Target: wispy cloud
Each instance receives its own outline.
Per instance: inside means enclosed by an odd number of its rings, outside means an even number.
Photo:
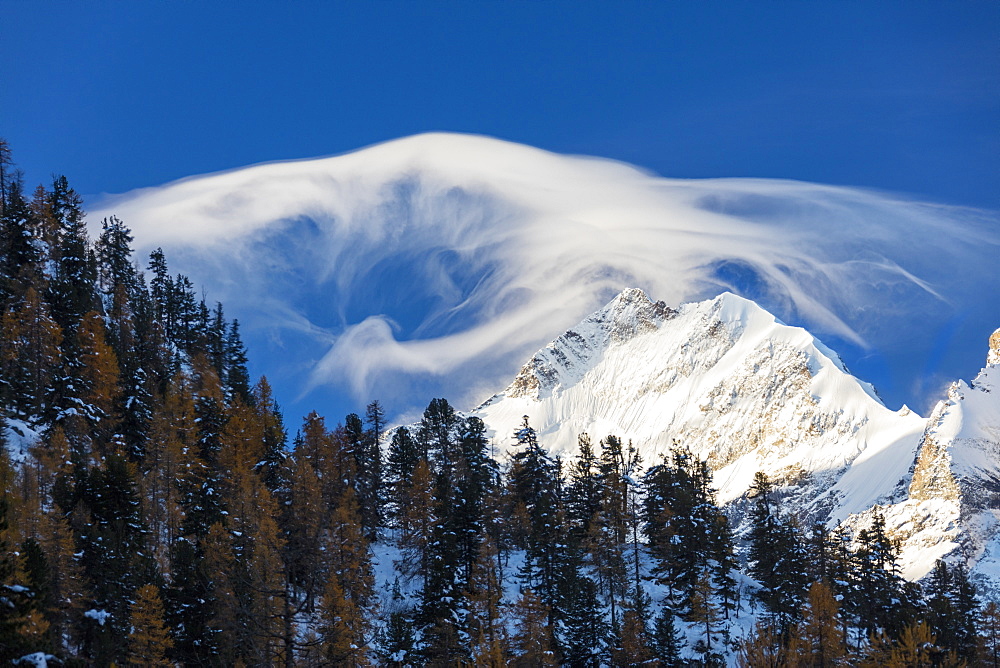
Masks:
[[[672,305],[731,289],[761,301],[781,317],[870,350],[924,353],[948,318],[976,303],[1000,325],[1000,281],[994,259],[1000,255],[1000,227],[996,213],[923,203],[884,193],[790,181],[751,179],[676,180],[656,177],[624,164],[590,158],[568,157],[482,137],[437,134],[412,137],[333,158],[261,165],[105,198],[91,215],[95,221],[114,212],[132,227],[141,251],[163,245],[175,267],[195,277],[253,328],[309,336],[318,351],[298,390],[304,392],[323,384],[347,385],[361,397],[399,395],[415,378],[446,377],[449,396],[467,400],[486,383],[506,381],[523,357],[602,304],[623,287],[636,285]]]

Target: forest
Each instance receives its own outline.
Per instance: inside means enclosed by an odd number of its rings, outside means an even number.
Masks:
[[[172,275],[162,250],[137,258],[127,223],[111,216],[91,240],[81,199],[62,176],[27,193],[6,141],[0,140],[0,547],[0,662],[6,665],[109,666],[997,666],[1000,661],[1000,606],[979,597],[963,566],[940,563],[921,584],[903,580],[894,561],[897,547],[879,519],[856,535],[819,524],[807,525],[783,508],[781,490],[759,472],[737,523],[715,500],[710,469],[681,442],[656,461],[642,461],[626,435],[579,435],[578,455],[566,461],[551,457],[526,418],[515,434],[491,436],[481,419],[461,416],[444,398],[431,399],[418,424],[390,428],[378,400],[338,420],[314,412],[288,425],[266,378],[252,379],[238,321],[228,319],[222,304],[206,304],[186,275]]]

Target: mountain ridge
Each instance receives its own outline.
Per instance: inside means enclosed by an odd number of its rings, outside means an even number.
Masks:
[[[990,417],[978,431],[954,415],[955,406],[977,405],[979,414],[990,415],[999,394],[990,395],[999,367],[988,366],[971,384],[956,382],[948,399],[926,420],[905,406],[894,412],[885,406],[872,386],[850,375],[839,356],[803,328],[789,327],[752,301],[727,292],[712,299],[673,307],[651,300],[642,290],[630,288],[533,355],[508,386],[473,410],[498,435],[509,434],[526,414],[551,451],[564,457],[574,454],[576,438],[583,432],[597,439],[609,434],[632,440],[648,466],[675,443],[687,446],[713,468],[719,501],[728,505],[737,530],[745,520],[746,495],[756,470],[765,471],[779,486],[787,509],[805,519],[859,530],[870,523],[875,509],[885,514],[887,528],[902,540],[901,569],[911,580],[925,576],[938,556],[956,559],[955,546],[976,544],[983,553],[997,518],[978,509],[1000,499],[1000,426],[993,441]],[[960,517],[977,517],[984,537],[977,542],[975,526],[960,523]],[[984,489],[994,494],[984,501]]]

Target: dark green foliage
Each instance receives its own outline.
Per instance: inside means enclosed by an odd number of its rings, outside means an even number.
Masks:
[[[580,540],[589,533],[591,521],[601,508],[602,491],[597,457],[588,434],[581,434],[578,439],[579,454],[569,467],[565,497],[566,515],[571,528],[571,535]]]
[[[675,616],[672,610],[664,604],[655,619],[652,634],[652,646],[654,657],[660,661],[660,665],[664,668],[671,668],[682,665],[681,658],[682,641],[676,626]]]
[[[899,574],[896,562],[897,547],[886,533],[884,519],[880,513],[876,512],[870,527],[859,532],[856,541],[859,547],[852,555],[851,590],[847,596],[847,609],[854,617],[857,625],[868,635],[884,630],[891,636],[895,636],[916,620],[919,609],[919,592],[912,583],[906,582]]]
[[[595,668],[601,664],[601,659],[605,652],[606,621],[604,611],[598,600],[598,587],[592,579],[582,572],[580,558],[571,561],[571,569],[566,580],[562,606],[564,610],[563,620],[565,629],[560,640],[566,665],[582,668]]]
[[[72,332],[86,313],[96,308],[96,288],[97,270],[94,254],[89,245],[81,198],[69,185],[64,176],[55,177],[48,199],[47,213],[56,237],[52,253],[55,269],[49,285],[49,302],[52,306],[54,319],[66,332]],[[71,335],[66,341],[72,341]]]
[[[976,623],[979,606],[974,585],[969,581],[967,572],[964,566],[960,564],[950,569],[943,560],[938,560],[924,587],[924,594],[926,598],[926,619],[937,640],[937,644],[944,649],[954,651],[959,658],[971,663],[975,658],[977,646]]]
[[[710,473],[705,462],[697,460],[687,448],[675,448],[661,463],[650,468],[643,478],[646,494],[643,512],[644,528],[655,563],[653,574],[668,587],[676,610],[690,610],[693,596],[700,581],[705,577],[722,601],[723,612],[727,614],[734,597],[735,584],[732,575],[735,564],[733,553],[733,541],[726,517],[715,504]]]
[[[380,639],[378,650],[379,658],[382,665],[397,668],[411,665],[415,658],[415,640],[412,620],[405,611],[394,611],[389,614],[385,631]]]
[[[559,597],[565,566],[567,537],[561,495],[561,477],[557,463],[552,460],[538,442],[536,433],[525,416],[522,426],[515,434],[517,446],[511,458],[510,481],[514,500],[526,509],[529,526],[525,559],[521,574],[524,585],[534,591],[548,610],[550,625],[556,620],[559,614]]]
[[[239,321],[234,319],[229,330],[225,343],[225,359],[224,386],[230,396],[236,396],[249,405],[253,405],[253,398],[250,391],[250,381],[247,367],[248,361],[246,348],[242,341],[239,330]]]
[[[545,451],[526,417],[504,471],[493,458],[487,428],[479,418],[462,418],[443,397],[431,400],[417,429],[395,428],[382,458],[387,418],[376,400],[331,433],[313,412],[290,454],[282,414],[265,379],[252,386],[239,323],[197,297],[189,277],[170,274],[163,250],[152,251],[145,275],[133,264],[130,231],[123,221],[108,217],[95,244],[88,241],[80,199],[62,176],[27,198],[5,141],[0,140],[0,423],[22,420],[45,434],[23,463],[13,467],[0,451],[0,659],[4,666],[32,651],[52,652],[60,665],[126,665],[134,592],[147,583],[163,591],[170,660],[184,666],[299,664],[377,662],[381,665],[624,665],[718,665],[732,642],[728,630],[736,596],[733,535],[715,500],[709,466],[679,446],[642,476],[636,450],[612,435],[595,447],[585,434],[567,471]],[[896,549],[879,514],[857,537],[816,524],[806,536],[779,508],[780,493],[760,474],[752,490],[749,571],[763,586],[757,595],[776,632],[772,644],[790,645],[809,583],[828,581],[840,605],[843,635],[863,645],[872,634],[885,634],[887,648],[905,641],[905,628],[925,620],[942,648],[977,666],[977,627],[997,626],[995,606],[979,616],[975,589],[963,567],[939,563],[922,593],[896,571]],[[400,550],[399,570],[411,592],[378,611],[369,561],[369,539]],[[524,589],[516,606],[511,585],[516,573]],[[647,592],[667,593],[654,603]]]
[[[749,573],[763,586],[757,595],[768,611],[779,620],[780,625],[786,626],[796,619],[803,602],[808,584],[807,559],[800,533],[795,526],[782,519],[778,513],[773,500],[773,486],[765,474],[758,471],[749,492],[753,502],[751,513],[751,530],[749,534]]]

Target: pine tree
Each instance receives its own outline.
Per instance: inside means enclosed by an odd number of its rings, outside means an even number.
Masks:
[[[978,627],[980,634],[980,656],[984,665],[994,668],[1000,668],[1000,608],[996,601],[991,600],[982,608],[978,621]]]
[[[499,571],[499,556],[497,548],[491,537],[487,537],[481,545],[471,576],[471,583],[467,594],[469,598],[469,611],[464,624],[471,640],[470,647],[471,659],[475,665],[489,666],[496,668],[506,665],[505,657],[509,650],[509,641],[506,630],[506,615],[503,609],[503,586]]]
[[[705,462],[697,460],[687,448],[675,447],[662,462],[650,468],[643,477],[645,496],[642,515],[644,532],[648,539],[649,550],[654,559],[653,576],[668,587],[668,596],[674,609],[683,612],[690,607],[695,588],[700,579],[706,577],[720,600],[722,614],[727,616],[735,594],[735,583],[731,574],[736,565],[733,553],[733,541],[726,516],[716,505],[711,483],[711,474]]]
[[[35,650],[21,630],[28,621],[31,608],[30,601],[32,593],[24,584],[20,576],[17,557],[11,539],[8,521],[9,499],[5,488],[0,493],[0,660],[12,666],[14,660]]]
[[[765,474],[757,471],[749,494],[754,500],[751,516],[749,559],[749,573],[763,585],[757,595],[769,612],[777,618],[784,629],[796,618],[804,598],[806,572],[806,558],[799,534],[794,527],[781,519],[772,505],[773,487]]]
[[[591,519],[600,511],[601,497],[600,473],[598,469],[598,460],[589,436],[585,433],[578,437],[578,456],[569,467],[566,491],[566,512],[572,535],[580,540],[589,533]]]
[[[918,668],[957,667],[962,665],[952,652],[947,651],[937,645],[936,639],[929,627],[922,622],[906,626],[900,633],[898,639],[894,642],[884,634],[874,637],[865,651],[859,664],[860,668]]]
[[[974,587],[969,580],[965,569],[961,564],[950,570],[943,560],[938,560],[927,582],[926,588],[927,606],[927,623],[940,646],[955,653],[959,658],[971,664],[975,660],[977,640],[976,627],[977,612],[979,607]]]
[[[252,405],[253,401],[250,388],[249,374],[247,368],[248,363],[247,352],[240,335],[238,320],[234,319],[230,327],[225,346],[225,381],[224,386],[230,396],[237,397],[245,403]]]
[[[290,489],[283,507],[283,525],[285,540],[285,553],[284,558],[290,583],[302,593],[306,608],[311,608],[315,599],[321,594],[324,583],[324,554],[326,550],[329,513],[323,502],[321,484],[316,471],[306,457],[300,454],[296,458],[290,484]]]
[[[510,482],[514,499],[524,505],[528,523],[527,549],[521,575],[524,584],[535,591],[552,616],[549,621],[554,623],[565,559],[565,523],[561,518],[560,477],[556,463],[552,461],[538,443],[536,434],[525,415],[522,427],[516,432],[517,448],[511,459]]]
[[[155,568],[145,549],[147,530],[142,520],[141,501],[137,490],[133,471],[121,454],[113,453],[105,458],[104,466],[84,472],[78,491],[81,509],[74,512],[76,521],[87,520],[85,531],[78,539],[83,553],[82,566],[93,587],[95,608],[108,612],[107,620],[92,624],[87,640],[88,650],[100,661],[117,660],[124,654],[129,614],[128,603],[137,587],[152,580]],[[81,510],[86,512],[87,517],[79,517]]]
[[[876,509],[871,525],[860,531],[857,538],[858,548],[853,554],[852,589],[847,599],[859,627],[866,635],[872,635],[883,629],[893,638],[916,620],[919,607],[919,589],[911,583],[905,582],[899,574],[896,562],[897,546],[886,533],[884,517]]]
[[[655,659],[659,661],[659,665],[663,668],[672,668],[681,665],[681,639],[676,626],[675,615],[671,609],[664,605],[655,619],[652,637],[652,646]]]
[[[386,622],[386,629],[381,639],[378,653],[380,664],[394,668],[403,668],[412,664],[414,654],[415,640],[412,621],[406,611],[397,610],[390,613]]]
[[[433,484],[430,469],[426,459],[420,459],[414,471],[411,483],[402,495],[403,504],[400,519],[401,528],[398,543],[401,550],[401,559],[396,565],[403,576],[409,579],[419,578],[421,589],[426,588],[429,575],[429,547],[435,522],[434,513]]]
[[[62,365],[62,329],[50,316],[47,306],[33,287],[28,287],[22,303],[3,314],[0,324],[4,335],[0,340],[0,363],[7,386],[6,391],[13,405],[14,416],[35,423],[39,423],[54,416],[56,387]]]
[[[653,660],[652,641],[649,628],[651,599],[642,589],[638,588],[634,591],[632,601],[624,610],[622,617],[621,650],[617,654],[612,656],[612,664],[618,666],[638,666],[647,665]]]
[[[47,281],[42,269],[43,258],[38,237],[40,224],[24,196],[22,180],[15,173],[14,177],[8,180],[6,185],[7,193],[0,215],[0,305],[5,307],[10,303],[22,298],[28,288],[33,287],[36,291],[45,289]]]
[[[87,600],[86,591],[89,587],[80,562],[83,555],[78,553],[74,544],[73,533],[68,521],[61,513],[51,512],[43,516],[44,526],[40,536],[40,541],[46,557],[49,573],[47,603],[45,617],[50,623],[50,635],[55,650],[73,657],[80,651],[83,641],[81,634],[83,614]]]
[[[195,575],[203,574],[208,587],[206,601],[210,608],[206,631],[206,642],[199,644],[192,642],[194,657],[207,664],[216,659],[220,665],[235,665],[242,652],[240,646],[244,633],[241,621],[241,603],[237,591],[239,574],[234,554],[232,537],[220,521],[211,526],[205,536],[199,541],[200,553],[204,557]]]
[[[741,668],[790,668],[790,657],[784,642],[784,635],[780,629],[776,627],[773,621],[758,619],[752,634],[739,643],[737,654],[737,665]]]
[[[386,464],[386,481],[389,492],[390,509],[393,519],[393,527],[405,533],[408,528],[402,525],[402,520],[406,516],[404,496],[412,482],[413,473],[420,458],[420,450],[417,444],[406,427],[399,427],[394,431],[389,445]]]
[[[85,314],[95,308],[96,282],[96,265],[88,240],[81,197],[69,186],[65,177],[59,176],[54,179],[47,201],[47,212],[50,226],[55,230],[56,238],[53,250],[55,269],[49,288],[48,302],[52,305],[54,318],[64,330],[70,330],[71,335],[65,340],[72,345],[73,341],[72,332]]]

